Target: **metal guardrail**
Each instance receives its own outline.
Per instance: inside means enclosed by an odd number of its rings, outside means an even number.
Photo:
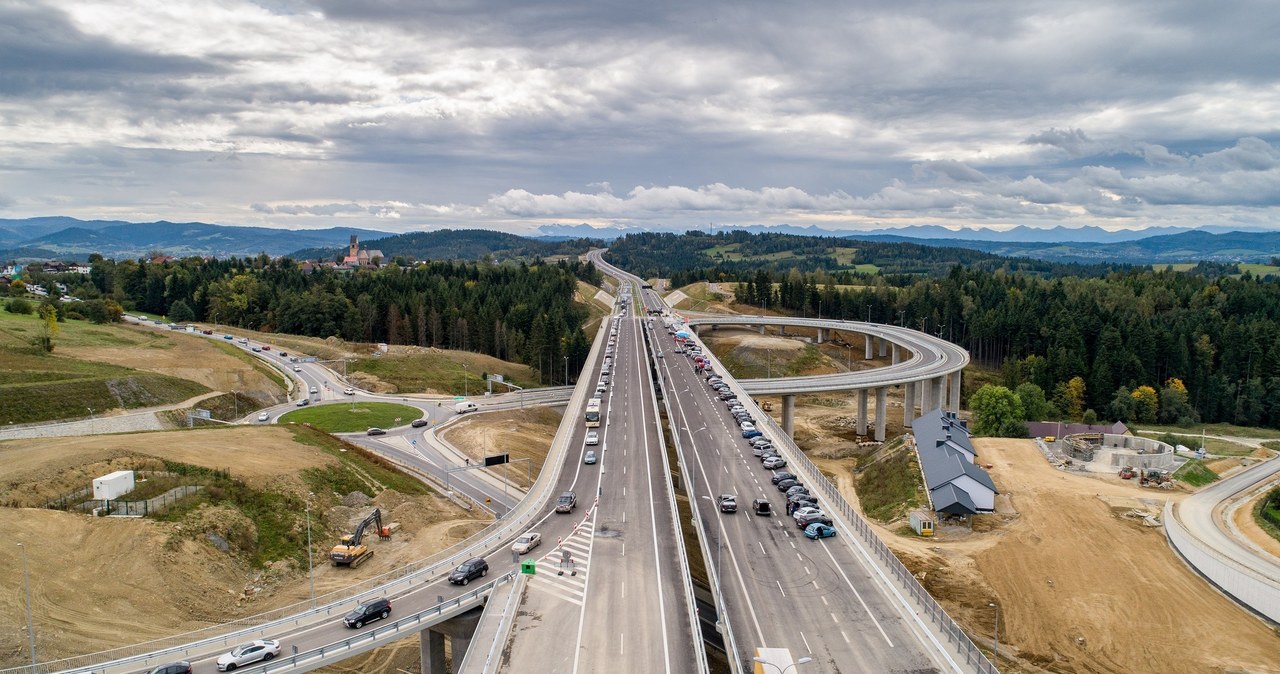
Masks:
[[[999,674],[999,671],[902,563],[879,537],[865,519],[844,498],[840,491],[804,453],[773,419],[770,415],[760,413],[761,424],[770,427],[775,444],[785,448],[789,471],[798,468],[805,473],[804,485],[816,487],[859,536],[897,583],[903,589],[924,609],[923,614],[946,638],[967,665],[977,674]],[[729,385],[738,389],[740,397],[751,399],[741,385],[720,367],[716,369]],[[710,349],[702,345],[704,355],[713,358]]]
[[[549,468],[542,471],[525,498],[512,511],[489,527],[450,547],[423,559],[333,592],[316,597],[316,609],[310,600],[189,632],[112,649],[25,666],[0,669],[0,674],[51,674],[58,672],[81,674],[104,674],[103,663],[121,665],[164,656],[182,656],[202,648],[261,637],[272,631],[298,624],[300,620],[323,613],[327,614],[343,603],[375,594],[398,591],[452,569],[460,560],[491,552],[503,541],[519,532],[538,512],[549,496],[563,469],[563,459],[576,422],[575,411],[581,409],[590,390],[591,378],[582,378],[576,388],[565,418],[555,436],[547,460]],[[599,331],[586,362],[594,363],[608,332]]]

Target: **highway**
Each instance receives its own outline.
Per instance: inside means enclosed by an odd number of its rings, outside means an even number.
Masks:
[[[616,349],[610,383],[602,398],[603,422],[599,429],[599,444],[579,451],[576,490],[580,502],[588,511],[562,548],[551,550],[539,560],[538,574],[531,579],[513,631],[520,636],[511,644],[508,671],[609,672],[625,661],[629,670],[649,672],[694,672],[703,669],[690,596],[681,564],[685,554],[677,534],[665,454],[657,424],[651,380],[640,321],[632,315],[617,321]],[[599,461],[594,466],[581,463],[586,450],[595,449]],[[574,434],[574,447],[587,429],[580,423]],[[589,383],[599,379],[600,365],[590,370]],[[567,553],[573,564],[559,567]]]

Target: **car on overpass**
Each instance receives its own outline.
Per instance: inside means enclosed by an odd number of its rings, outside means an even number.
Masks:
[[[181,661],[162,665],[148,671],[147,674],[192,674],[192,668],[190,663],[186,661]]]
[[[260,661],[270,660],[280,653],[280,640],[256,640],[245,644],[239,645],[227,653],[219,657],[216,662],[218,671],[231,671],[240,666]]]
[[[512,547],[512,551],[518,554],[525,554],[529,552],[540,545],[542,538],[540,533],[534,532],[529,532],[517,538]]]
[[[352,611],[344,617],[343,623],[348,627],[358,629],[371,622],[389,617],[391,613],[391,601],[386,598],[376,598],[360,604]]]
[[[477,557],[467,560],[457,567],[454,570],[448,577],[450,583],[462,585],[467,585],[471,580],[486,576],[489,569],[488,563],[485,559]]]
[[[820,523],[830,525],[834,522],[823,512],[819,509],[811,507],[806,507],[795,511],[792,516],[798,527],[803,529],[814,523]]]
[[[736,496],[732,494],[723,494],[718,497],[717,501],[721,512],[730,513],[737,513],[737,505]]]

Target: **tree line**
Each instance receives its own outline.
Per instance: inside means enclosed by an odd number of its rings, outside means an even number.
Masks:
[[[64,316],[68,311],[100,322],[118,320],[124,310],[166,316],[173,322],[203,321],[251,329],[317,337],[337,336],[350,341],[416,345],[472,351],[535,367],[552,382],[563,379],[563,357],[568,357],[571,372],[581,369],[591,346],[581,328],[588,317],[586,308],[574,301],[579,279],[598,285],[601,273],[589,262],[572,261],[495,264],[439,261],[404,267],[393,264],[382,268],[342,271],[320,268],[306,272],[291,259],[271,259],[264,255],[256,258],[206,259],[194,257],[157,263],[135,260],[116,261],[93,256],[89,274],[30,275],[47,288],[60,281],[80,301],[67,305],[56,300],[45,300]]]

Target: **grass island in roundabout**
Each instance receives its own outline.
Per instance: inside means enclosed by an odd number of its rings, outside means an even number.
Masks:
[[[321,405],[306,407],[289,412],[279,418],[278,423],[307,423],[325,432],[334,433],[362,432],[373,426],[386,429],[407,424],[424,416],[422,409],[395,403],[373,402],[353,402],[355,403]]]

